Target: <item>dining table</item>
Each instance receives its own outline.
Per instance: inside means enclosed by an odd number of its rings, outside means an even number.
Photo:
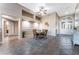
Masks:
[[[43,30],[36,30],[37,36],[39,38],[40,38],[44,37],[44,33],[45,34]]]

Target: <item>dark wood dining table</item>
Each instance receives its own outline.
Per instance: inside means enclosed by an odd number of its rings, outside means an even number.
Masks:
[[[38,30],[36,31],[38,38],[40,38],[44,37],[44,33],[45,34],[43,30]]]

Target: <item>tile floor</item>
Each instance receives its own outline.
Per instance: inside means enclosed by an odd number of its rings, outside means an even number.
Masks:
[[[6,42],[5,43],[0,45],[0,54],[3,55],[75,55],[79,54],[79,46],[77,46],[73,45],[71,40],[73,39],[72,36],[63,35],[59,35],[56,37],[48,36],[48,37],[44,39],[40,39],[36,40],[32,38],[19,39],[10,37],[6,38]],[[7,40],[8,39],[10,40]]]

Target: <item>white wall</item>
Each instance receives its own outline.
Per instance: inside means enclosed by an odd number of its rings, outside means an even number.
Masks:
[[[48,35],[56,36],[56,13],[52,13],[52,14],[47,15],[43,17],[42,16],[42,20],[41,18],[43,24],[45,24],[45,22],[48,22],[49,25],[48,30]]]
[[[0,12],[0,29],[2,29],[2,25],[1,14],[1,10]]]
[[[0,29],[2,29],[2,21],[1,21],[1,8],[0,8]],[[1,7],[1,6],[0,6]]]
[[[1,13],[0,17],[3,15],[9,16],[13,18],[15,19],[13,20],[19,19],[17,20],[22,20],[22,6],[18,5],[20,4],[14,3],[0,3],[0,7]],[[19,33],[17,34],[21,35],[21,25],[19,23]],[[2,32],[3,36],[4,38],[4,33],[3,35],[4,32],[2,30],[3,34]]]
[[[60,19],[58,15],[56,13],[56,33],[59,34],[60,30],[60,24],[59,23]]]
[[[2,25],[1,14],[1,8],[0,10],[0,44],[2,41]]]
[[[19,18],[18,17],[22,16],[22,7],[15,3],[0,3],[1,13],[3,15],[7,15],[15,17]]]
[[[32,29],[32,24],[28,21],[22,21],[22,30],[24,31],[28,31],[26,30]]]
[[[29,17],[23,16],[21,17],[25,20],[22,21],[22,31],[26,31],[32,29],[32,24],[28,21],[33,21],[33,19]]]
[[[34,28],[35,29],[39,29],[39,25],[40,21],[36,20],[35,20],[32,18],[26,16],[22,16],[22,19],[25,21],[22,21],[22,29],[23,31],[28,30],[32,29],[31,30]],[[36,23],[31,23],[28,21],[32,21]]]
[[[18,35],[18,21],[14,22],[14,31],[15,35]]]
[[[10,23],[8,24],[9,30],[9,35],[18,35],[18,21],[14,22],[15,21],[7,21]]]

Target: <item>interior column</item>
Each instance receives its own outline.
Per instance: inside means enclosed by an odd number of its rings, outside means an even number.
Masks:
[[[19,38],[20,40],[22,37],[22,20],[23,19],[19,18],[18,24],[18,28],[19,32],[18,30]]]

